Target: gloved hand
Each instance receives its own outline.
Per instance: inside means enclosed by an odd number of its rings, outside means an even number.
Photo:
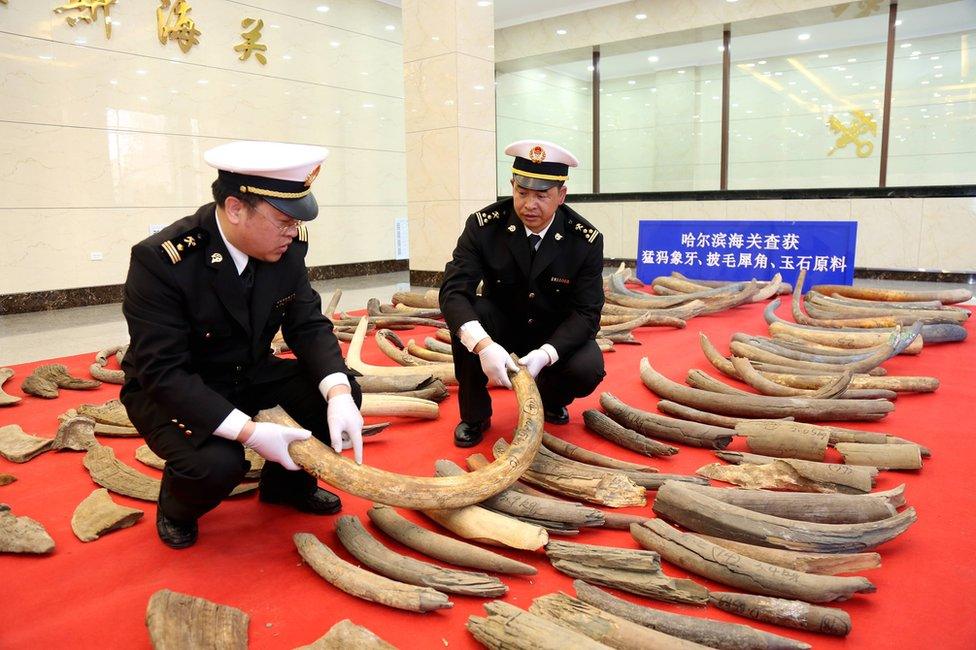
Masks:
[[[512,385],[507,373],[507,368],[517,372],[517,367],[506,350],[499,343],[492,342],[478,353],[482,369],[489,381],[489,385],[499,385],[511,389]]]
[[[311,432],[305,429],[292,428],[269,422],[256,422],[252,434],[243,444],[255,451],[266,460],[279,463],[288,470],[296,471],[300,468],[292,459],[288,451],[289,443],[296,440],[304,440],[311,437]]]
[[[338,454],[346,447],[346,440],[354,450],[354,456],[357,463],[362,464],[363,449],[362,436],[363,418],[350,393],[340,393],[328,398],[327,418],[330,434],[330,440],[333,448]]]
[[[544,367],[548,366],[551,362],[551,358],[547,352],[541,349],[535,349],[519,359],[519,364],[525,367],[534,380]]]

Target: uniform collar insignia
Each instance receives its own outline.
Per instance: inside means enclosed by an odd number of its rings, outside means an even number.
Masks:
[[[212,253],[210,261],[212,264],[216,264],[222,262],[223,258],[222,254],[218,253]]]
[[[562,234],[557,232],[554,236],[555,240],[558,241],[562,239]]]
[[[509,225],[508,228],[509,232],[515,232],[517,228],[515,225]]]

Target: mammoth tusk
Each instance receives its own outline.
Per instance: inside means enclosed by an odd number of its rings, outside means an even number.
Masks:
[[[425,347],[429,350],[452,356],[453,361],[453,350],[449,342],[445,342],[437,338],[431,337],[425,337]]]
[[[676,650],[687,650],[704,649],[706,646],[664,634],[603,611],[593,606],[561,593],[553,593],[534,599],[529,612],[538,615],[575,630],[595,640],[614,648],[651,648],[658,647]]]
[[[724,548],[732,550],[752,559],[801,572],[822,575],[834,575],[844,573],[853,573],[864,570],[881,567],[881,555],[875,552],[861,553],[811,553],[771,548],[738,542],[718,537],[696,534],[699,537]]]
[[[681,279],[706,287],[719,287],[735,283],[736,281],[701,279],[691,278],[677,271],[672,271],[670,277]],[[788,283],[777,280],[778,274],[768,281],[752,279],[763,287],[769,284],[774,284],[774,280],[778,282],[777,290],[779,294],[788,294],[792,292],[792,286]]]
[[[22,399],[21,397],[11,395],[3,391],[2,385],[15,374],[13,370],[9,368],[0,368],[0,407],[9,406],[19,403]]]
[[[512,376],[513,386],[519,406],[519,416],[512,444],[496,461],[483,469],[460,477],[411,477],[357,464],[353,461],[335,453],[315,438],[292,442],[289,447],[289,452],[295,462],[330,485],[352,494],[385,504],[415,509],[452,509],[480,502],[512,485],[530,465],[541,444],[543,416],[541,400],[534,382],[526,370],[522,369]],[[273,421],[290,426],[297,426],[285,412],[279,408],[258,414],[258,420]]]
[[[665,439],[671,441],[701,447],[723,449],[730,444],[735,431],[712,426],[663,416],[640,410],[626,404],[608,392],[603,392],[600,397],[600,405],[612,419],[624,426],[646,436]]]
[[[550,541],[547,545],[545,550],[550,561],[561,560],[587,565],[593,565],[610,569],[620,569],[629,571],[655,573],[660,572],[660,557],[657,553],[650,551],[570,542]]]
[[[175,650],[181,648],[191,648],[218,647],[230,650],[246,650],[248,646],[247,628],[249,619],[247,614],[236,608],[211,602],[207,600],[163,589],[153,594],[149,601],[146,614],[146,623],[153,648],[160,650]]]
[[[973,295],[970,290],[962,289],[939,290],[933,291],[915,290],[911,291],[872,287],[837,285],[823,284],[825,285],[813,285],[812,290],[825,295],[837,295],[852,298],[898,302],[907,301],[919,301],[936,300],[943,304],[951,304],[969,301]]]
[[[667,483],[659,489],[653,508],[655,513],[692,531],[756,545],[790,550],[835,553],[859,552],[872,549],[900,535],[916,520],[915,510],[910,507],[901,513],[883,520],[853,524],[824,524],[792,520],[756,512],[720,501],[695,490],[686,488],[677,483]]]
[[[369,534],[357,517],[346,515],[337,518],[336,531],[342,545],[355,557],[367,567],[388,578],[409,584],[436,589],[443,592],[480,597],[499,597],[509,590],[500,580],[488,574],[446,569],[393,552]]]
[[[523,550],[535,550],[545,545],[548,541],[548,532],[543,528],[476,505],[469,505],[457,509],[439,510],[422,510],[424,514],[460,537],[488,544]]]
[[[402,366],[418,366],[435,365],[437,362],[417,357],[407,351],[406,347],[396,334],[388,329],[380,329],[375,332],[374,339],[380,350],[390,358]]]
[[[132,526],[144,515],[143,511],[119,505],[112,500],[106,488],[100,488],[95,490],[77,506],[71,518],[71,528],[75,535],[83,542],[92,542],[108,532]]]
[[[736,465],[752,466],[752,470],[761,470],[752,476],[762,479],[766,471],[774,485],[779,481],[784,481],[785,485],[779,489],[814,492],[868,493],[874,484],[878,473],[877,468],[783,458],[777,458],[744,452],[725,452],[714,452],[721,459]],[[732,470],[747,468],[727,466],[707,466],[696,471],[701,475],[727,481],[735,476],[734,472],[727,473],[728,478],[719,478],[713,470],[722,468]],[[750,480],[744,484],[753,487],[771,487],[764,484],[752,485]],[[711,472],[705,471],[708,467],[713,467]],[[744,472],[744,476],[750,476],[749,472]]]
[[[782,431],[805,435],[816,435],[822,431],[828,435],[830,445],[835,446],[839,443],[862,443],[880,445],[908,445],[918,447],[921,456],[931,456],[930,451],[926,448],[899,437],[877,432],[872,432],[822,425],[774,420],[743,420],[735,425],[737,435],[748,435],[760,431]]]
[[[629,462],[606,456],[578,446],[544,432],[543,437],[543,445],[553,452],[565,458],[587,464],[606,468],[629,471],[648,472],[655,473],[659,471],[655,468],[645,465]]]
[[[866,494],[806,493],[787,493],[755,489],[742,489],[689,485],[692,489],[723,502],[758,512],[783,518],[822,523],[861,523],[880,520],[896,515],[898,507],[905,505],[904,485],[885,491]]]
[[[437,419],[439,415],[439,405],[433,401],[414,397],[389,394],[367,393],[363,395],[361,410],[363,416],[378,416],[385,417],[389,416],[412,417],[427,419]]]
[[[575,580],[573,585],[579,599],[604,611],[666,634],[723,650],[809,650],[811,646],[805,643],[755,629],[745,625],[667,612],[634,604],[610,594],[581,580]]]
[[[710,592],[709,602],[720,609],[759,621],[787,627],[837,636],[845,636],[850,632],[852,625],[850,615],[840,609],[813,605],[802,601],[726,592]]]
[[[754,453],[777,457],[816,461],[824,461],[830,437],[826,431],[818,430],[801,432],[794,429],[751,427],[744,424],[736,428],[736,434],[746,437],[746,446]]]
[[[399,515],[392,507],[374,504],[367,513],[371,521],[387,535],[404,545],[430,557],[459,566],[506,574],[523,575],[534,575],[538,572],[534,567],[480,547],[422,528]]]
[[[653,519],[647,522],[630,527],[632,536],[643,547],[660,553],[662,558],[688,571],[717,582],[759,594],[798,599],[816,603],[850,599],[855,593],[876,591],[875,586],[864,577],[842,577],[807,574],[760,562],[715,545],[691,534],[681,533],[660,519]]]
[[[392,296],[391,302],[395,305],[402,304],[411,307],[434,309],[439,308],[438,289],[431,289],[423,293],[417,292],[395,292]]]
[[[800,420],[876,420],[882,418],[895,407],[889,400],[832,400],[791,397],[776,397],[737,395],[718,395],[697,389],[683,386],[666,378],[651,367],[646,356],[640,362],[641,380],[649,389],[660,397],[703,410],[734,416],[778,418],[791,415]]]
[[[650,457],[659,456],[670,456],[678,453],[678,449],[674,447],[649,438],[619,424],[604,414],[594,409],[589,409],[583,412],[584,423],[587,429],[608,440],[622,447]]]
[[[466,626],[468,630],[482,645],[491,650],[501,650],[519,648],[531,648],[535,650],[564,650],[568,648],[583,650],[606,650],[607,646],[592,640],[586,636],[543,617],[533,614],[502,601],[493,601],[483,605],[488,613],[486,618],[469,616]]]
[[[689,407],[667,400],[660,400],[656,406],[661,412],[679,419],[683,419],[728,429],[734,429],[738,423],[752,421],[752,418],[733,417],[710,413]],[[781,421],[791,421],[792,417],[787,417]],[[689,383],[691,383],[690,378],[693,369],[689,374]]]
[[[871,398],[894,399],[898,396],[894,391],[882,390],[848,389],[853,378],[853,374],[849,369],[834,380],[815,390],[799,389],[789,387],[771,380],[754,368],[748,360],[737,357],[731,357],[731,363],[742,380],[765,395],[774,396],[802,396],[820,399],[846,398]]]
[[[427,348],[417,345],[413,339],[409,339],[407,346],[407,352],[417,358],[432,362],[445,363],[453,363],[453,356],[449,353],[437,352]]]
[[[852,465],[876,467],[880,469],[899,470],[916,470],[922,468],[921,448],[915,445],[894,444],[896,445],[842,442],[835,445],[836,449],[841,453],[845,464]]]
[[[339,589],[353,596],[391,607],[417,612],[425,612],[453,607],[446,594],[431,588],[414,586],[377,575],[343,560],[311,533],[297,533],[292,537],[299,553],[308,565],[325,580]]]
[[[787,337],[839,348],[851,349],[877,347],[886,343],[894,328],[869,329],[855,328],[821,328],[794,323],[782,319],[775,315],[775,310],[779,307],[780,298],[771,301],[764,310],[764,317],[768,325],[769,331],[773,338]],[[923,336],[916,337],[902,352],[902,354],[919,354],[923,346],[924,330],[923,326]]]
[[[324,315],[331,320],[335,316],[342,294],[342,290],[337,287],[332,294],[328,303],[323,311]]]
[[[10,461],[17,463],[23,463],[38,455],[51,449],[54,439],[35,436],[26,433],[17,423],[0,427],[0,455]]]
[[[368,324],[364,316],[359,322],[352,340],[349,345],[346,358],[346,362],[349,368],[365,375],[389,376],[426,374],[441,380],[446,384],[456,384],[453,364],[432,364],[421,367],[401,367],[377,366],[364,363],[361,358],[362,348]]]
[[[417,369],[416,374],[408,374],[392,376],[363,375],[355,377],[363,393],[396,393],[417,390],[433,385],[438,386],[444,386],[443,382],[433,378],[429,373],[424,375],[422,369]]]
[[[23,516],[18,517],[14,515],[7,504],[0,503],[0,553],[22,553],[45,554],[54,551],[55,543],[43,526],[43,525],[29,517]]]

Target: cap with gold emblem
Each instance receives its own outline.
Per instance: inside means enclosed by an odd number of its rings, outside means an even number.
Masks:
[[[249,141],[236,141],[217,146],[205,152],[204,159],[211,166],[219,170],[218,179],[245,194],[252,194],[265,200],[277,209],[295,219],[308,222],[318,215],[318,205],[311,191],[311,186],[329,152],[324,147],[286,143]]]
[[[564,148],[551,142],[540,140],[521,140],[508,145],[504,153],[515,157],[512,169],[515,182],[523,188],[535,190],[545,190],[562,183],[568,178],[568,169],[579,165],[578,159],[570,152]]]

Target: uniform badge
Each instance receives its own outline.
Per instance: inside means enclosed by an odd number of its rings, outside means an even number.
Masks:
[[[508,231],[511,232],[515,232],[517,228],[516,227],[515,225],[512,225],[508,226]]]
[[[562,239],[562,237],[561,233],[556,233],[554,236],[555,240],[558,241]]]
[[[529,158],[532,163],[538,164],[544,161],[546,157],[546,153],[542,146],[536,145],[529,150]]]
[[[310,187],[319,174],[321,165],[317,165],[306,177],[304,183],[305,187]]]
[[[219,253],[212,253],[210,261],[212,264],[216,264],[222,262],[223,258],[221,254]]]

